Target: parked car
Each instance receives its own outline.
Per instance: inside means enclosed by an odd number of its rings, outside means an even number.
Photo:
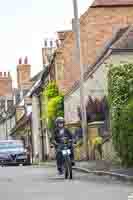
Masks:
[[[0,164],[1,166],[8,165],[21,165],[19,164],[25,165],[29,165],[31,164],[30,153],[29,151],[28,153],[28,150],[24,148],[23,142],[18,140],[1,140],[0,143]]]

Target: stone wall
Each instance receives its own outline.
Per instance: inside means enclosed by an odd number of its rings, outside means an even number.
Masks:
[[[111,160],[111,161],[115,160],[116,156],[116,152],[115,151],[112,143],[112,139],[109,140],[103,144],[102,148],[103,152],[103,159],[106,160]]]

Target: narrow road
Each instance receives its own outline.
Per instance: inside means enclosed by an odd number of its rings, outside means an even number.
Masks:
[[[129,184],[122,183],[116,180],[112,180],[108,177],[98,177],[98,176],[82,174],[78,173],[74,173],[74,180],[70,181],[66,181],[61,178],[56,176],[56,171],[54,168],[32,167],[6,167],[4,168],[0,168],[0,199],[3,200],[82,200],[80,199],[87,200],[98,200],[128,200],[128,195],[130,196],[133,192],[133,185]]]

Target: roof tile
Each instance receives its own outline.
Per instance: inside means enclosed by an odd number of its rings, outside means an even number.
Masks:
[[[92,3],[92,7],[103,6],[127,6],[125,5],[129,6],[133,5],[133,0],[95,0],[93,4]]]

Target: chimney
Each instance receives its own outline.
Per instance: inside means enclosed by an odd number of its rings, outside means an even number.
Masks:
[[[22,58],[19,58],[19,65],[23,64],[22,63]]]
[[[25,87],[25,84],[26,86],[29,82],[31,77],[31,66],[32,65],[28,64],[28,57],[26,56],[24,60],[25,61],[21,63],[24,63],[20,65],[17,65],[17,78],[18,86],[19,90],[21,87],[21,89]]]
[[[47,48],[48,46],[48,42],[46,38],[44,41],[44,48]]]
[[[24,60],[24,64],[27,65],[28,63],[28,57],[26,56]]]
[[[53,41],[51,39],[50,44],[50,48],[53,48]]]
[[[8,74],[8,78],[11,78],[11,75],[9,71]]]

